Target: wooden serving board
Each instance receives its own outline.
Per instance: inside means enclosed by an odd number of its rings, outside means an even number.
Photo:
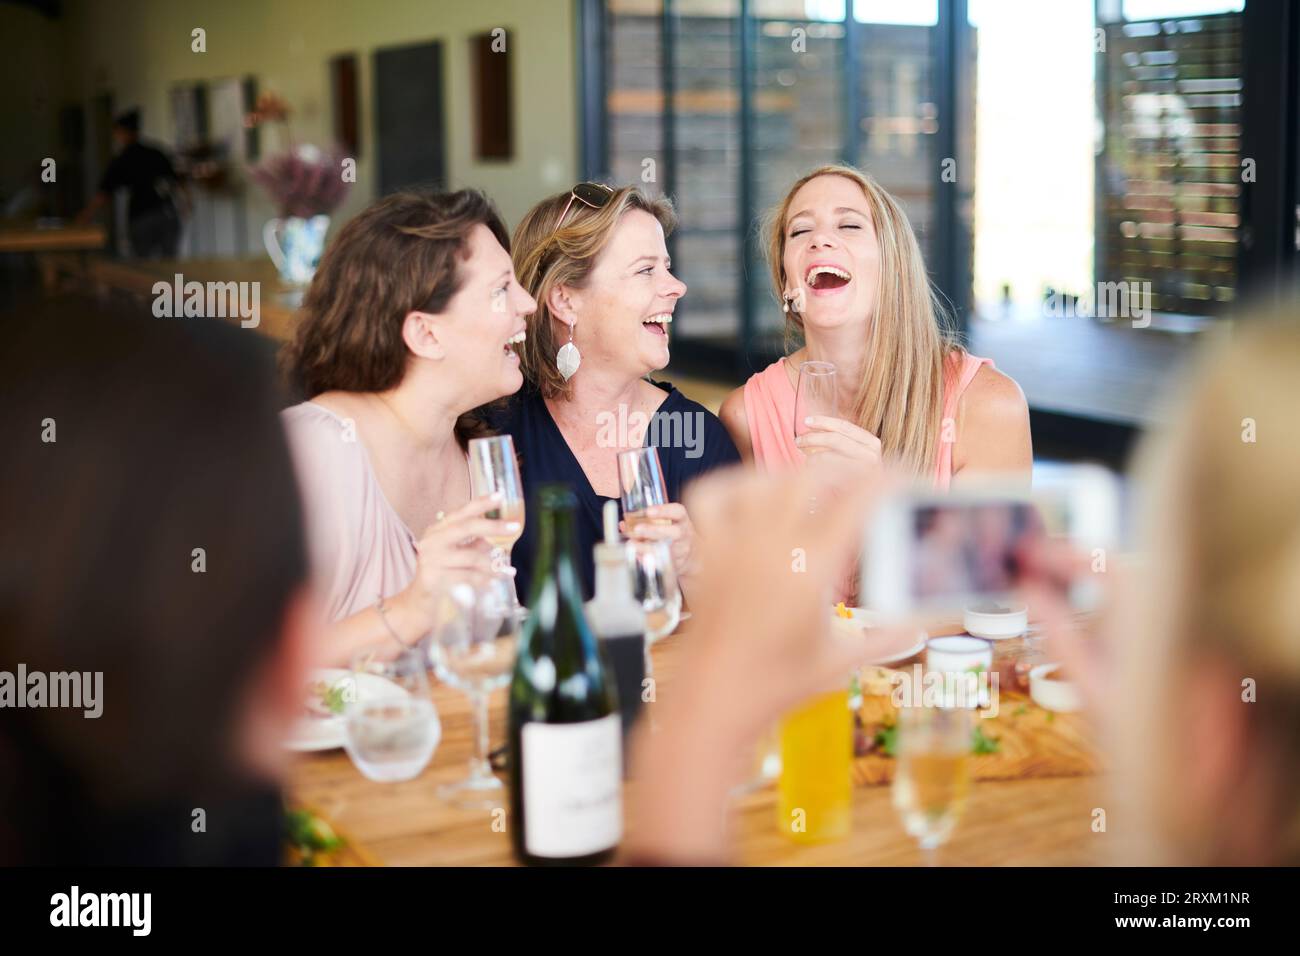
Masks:
[[[974,718],[984,735],[999,742],[997,753],[977,755],[972,758],[972,773],[975,780],[1002,780],[1041,777],[1064,777],[1096,774],[1101,768],[1100,757],[1092,741],[1092,732],[1082,713],[1057,713],[1045,710],[1022,693],[1002,691],[997,717]],[[892,779],[896,762],[894,758],[877,752],[869,752],[854,759],[854,780],[859,785],[888,784]],[[896,710],[889,696],[872,695],[863,697],[858,713],[868,741],[873,737],[875,728],[896,721]]]

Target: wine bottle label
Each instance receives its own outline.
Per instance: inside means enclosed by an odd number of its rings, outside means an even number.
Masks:
[[[611,848],[622,839],[621,772],[621,722],[617,713],[592,721],[562,724],[527,722],[521,729],[525,839],[528,854],[551,859],[586,856]]]

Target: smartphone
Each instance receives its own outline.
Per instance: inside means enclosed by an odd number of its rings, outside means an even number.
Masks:
[[[1005,607],[1013,601],[1025,553],[1044,537],[1066,538],[1086,554],[1114,546],[1118,530],[1119,498],[1117,481],[1108,470],[1091,464],[1036,468],[1033,489],[992,481],[964,486],[947,493],[926,489],[899,492],[882,503],[864,535],[860,603],[885,618],[898,620],[994,604]],[[1100,592],[1095,581],[1082,581],[1071,588],[1070,603],[1082,610],[1095,606]]]

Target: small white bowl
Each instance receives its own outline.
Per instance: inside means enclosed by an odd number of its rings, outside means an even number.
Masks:
[[[1049,663],[1036,666],[1029,673],[1030,696],[1038,705],[1049,711],[1068,713],[1082,710],[1082,701],[1080,692],[1074,683],[1067,680],[1053,678],[1051,674],[1062,666],[1058,663]]]
[[[969,607],[964,611],[963,620],[964,629],[971,635],[992,640],[1007,639],[1017,637],[1025,633],[1028,628],[1027,608],[1024,604],[1011,607],[999,607],[995,610],[985,610],[975,607]]]

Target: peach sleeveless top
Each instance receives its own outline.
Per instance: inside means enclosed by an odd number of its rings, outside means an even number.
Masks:
[[[787,360],[783,358],[748,378],[743,390],[746,417],[755,463],[761,469],[775,471],[800,466],[805,458],[804,453],[794,444],[794,424],[795,390],[787,370]],[[955,352],[945,364],[945,380],[942,419],[955,419],[961,397],[982,366],[994,367],[992,360]],[[933,473],[933,484],[936,490],[948,491],[952,477],[952,442],[940,441]],[[853,593],[854,569],[850,569],[835,589],[836,599],[855,605],[857,596]]]
[[[755,462],[763,470],[780,470],[802,464],[805,456],[795,444],[793,427],[795,391],[787,371],[787,359],[783,358],[748,378],[743,390],[746,416]],[[944,401],[942,415],[944,419],[955,419],[960,398],[982,366],[993,367],[993,360],[955,352],[945,365]],[[940,442],[933,474],[934,488],[947,491],[952,477],[952,442]]]

